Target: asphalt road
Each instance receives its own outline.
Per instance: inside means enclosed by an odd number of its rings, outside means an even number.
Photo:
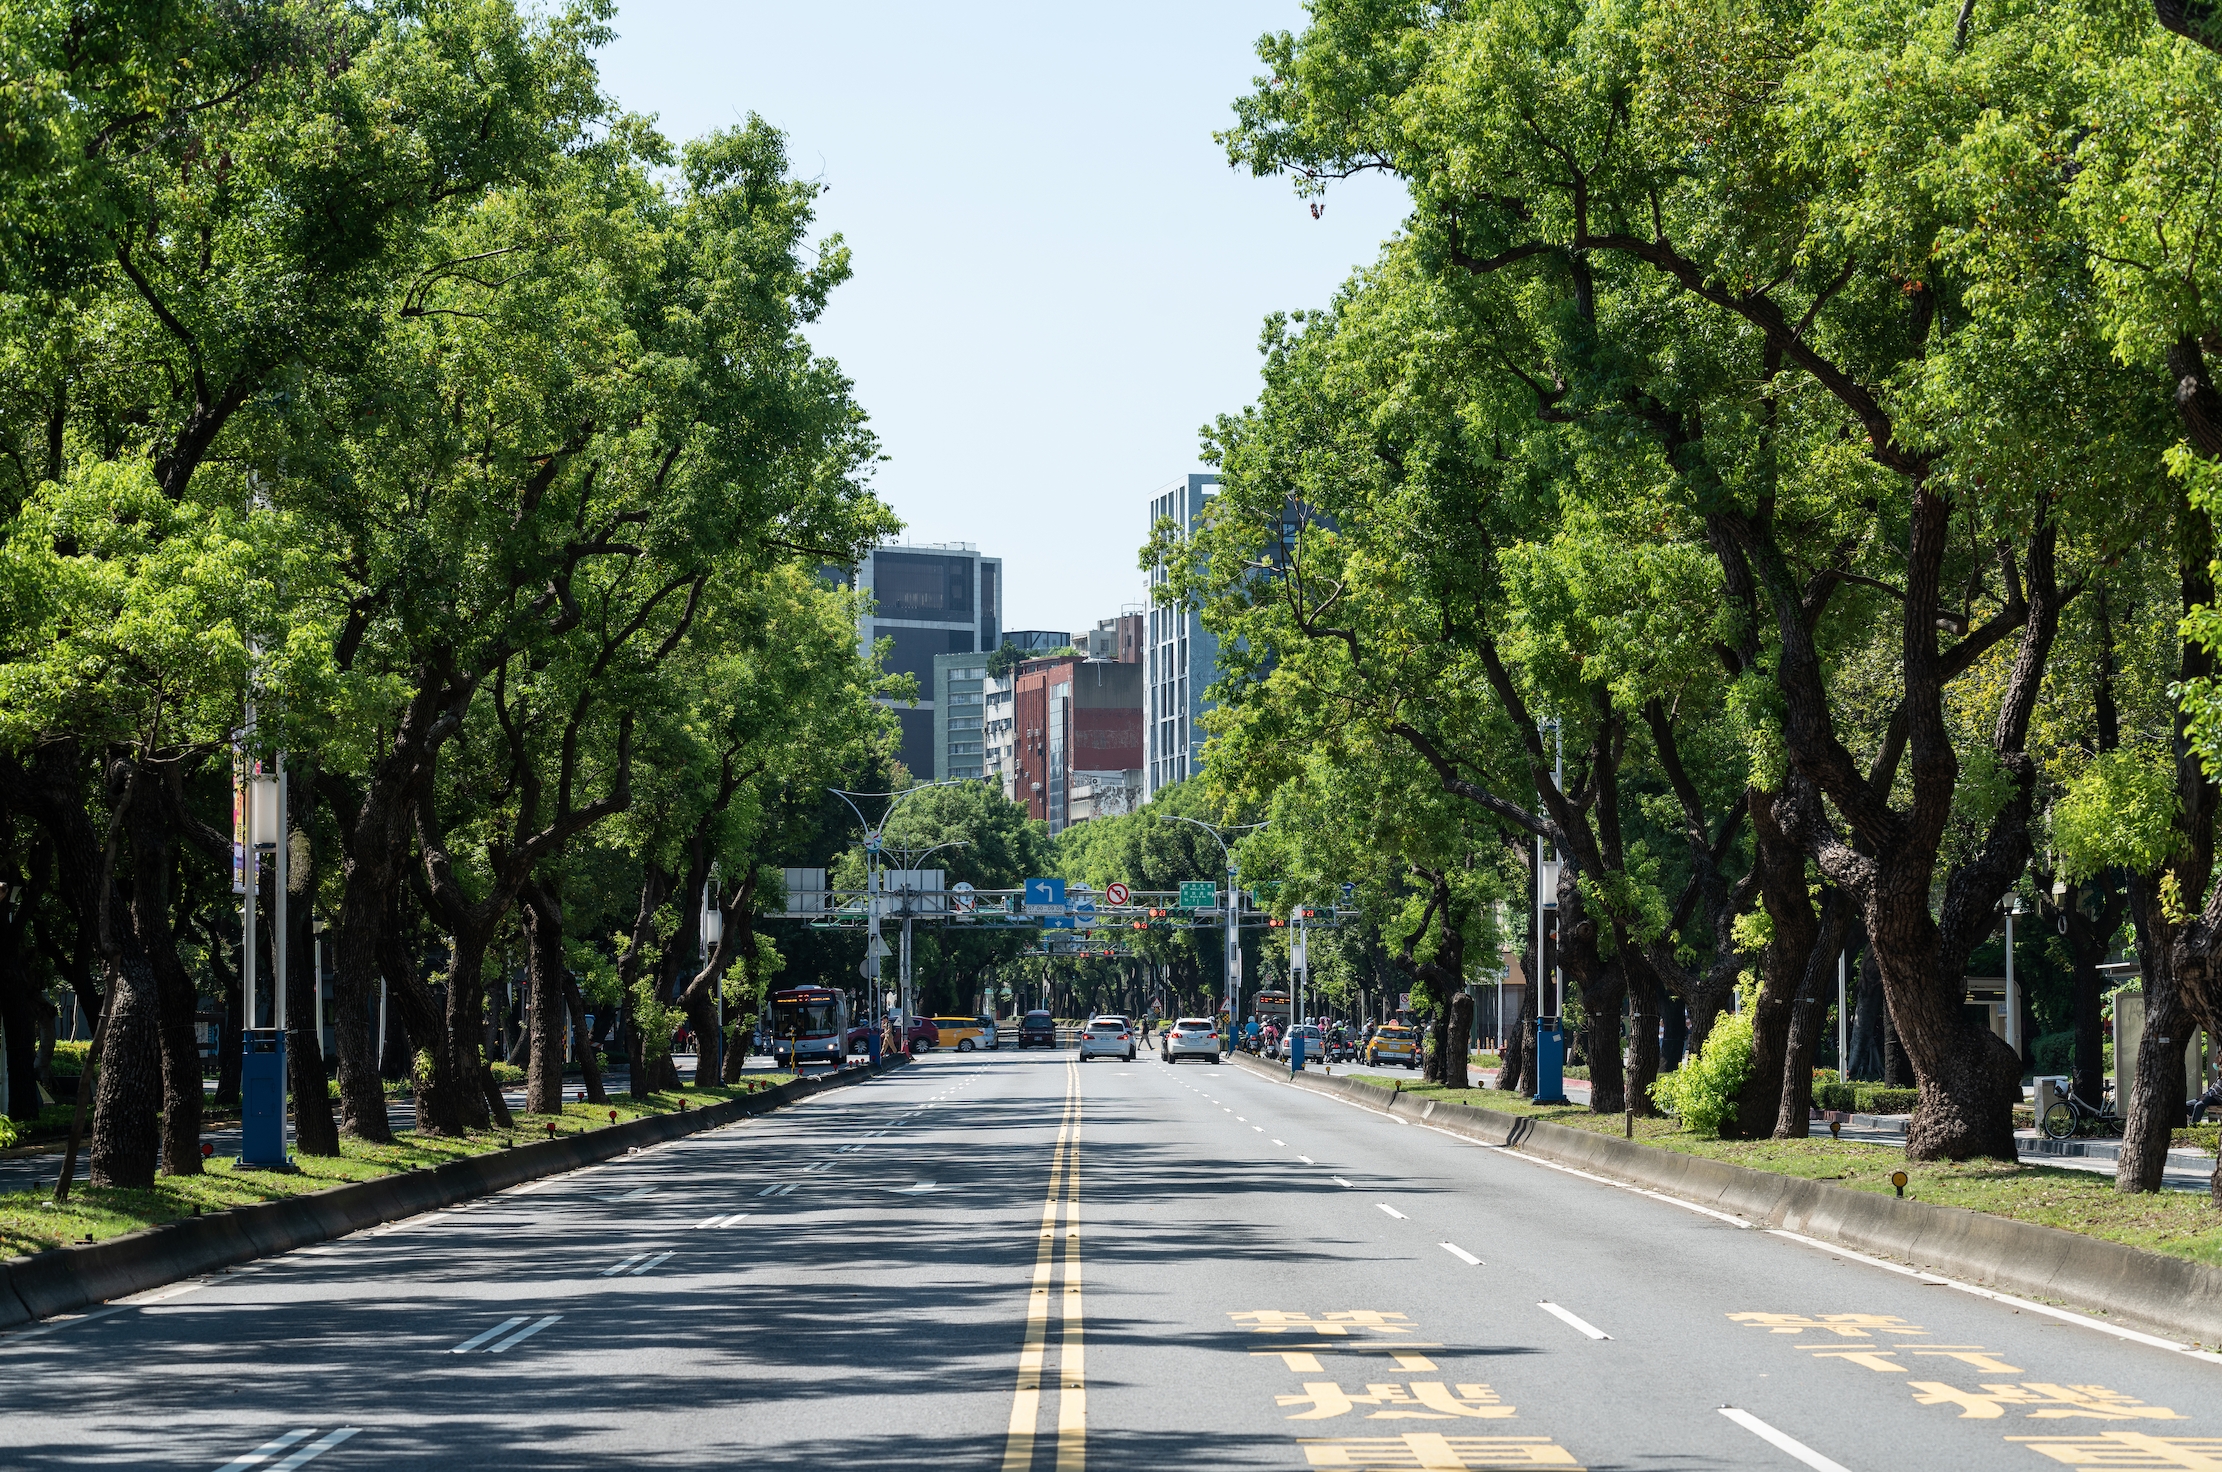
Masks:
[[[877,1469],[1450,1468],[2222,1468],[2221,1362],[1990,1299],[1283,1086],[1234,1067],[1005,1053],[931,1056],[902,1071],[744,1124],[0,1340],[0,1466],[228,1469],[732,1467]]]

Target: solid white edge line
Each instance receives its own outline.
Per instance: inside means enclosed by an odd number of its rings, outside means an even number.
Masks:
[[[1962,1291],[2013,1307],[2048,1316],[2129,1341],[2220,1364],[2222,1353],[2107,1323],[2079,1312],[2032,1301],[1864,1254],[1839,1245],[1780,1228],[1768,1228],[1772,1234],[1864,1264]],[[1596,1182],[1704,1215],[1742,1230],[1753,1230],[1756,1223],[1673,1196],[1571,1167],[1507,1146],[1493,1145],[1435,1126],[1422,1127],[1500,1155]],[[1370,1114],[1383,1114],[1358,1102],[1329,1096],[1322,1096]]]
[[[2099,1320],[2087,1314],[2011,1295],[1876,1257],[1781,1228],[1767,1229],[1773,1234],[1837,1256],[1939,1286],[1946,1286],[2021,1310],[2048,1316],[2133,1342],[2216,1363],[2222,1363],[2222,1354]]]
[[[314,1428],[304,1428],[289,1432],[220,1467],[216,1472],[244,1472],[300,1441],[315,1434]]]
[[[1842,1465],[1811,1449],[1747,1411],[1725,1405],[1718,1408],[1721,1415],[1818,1472],[1849,1472]]]
[[[510,1318],[497,1326],[471,1338],[450,1350],[450,1353],[463,1354],[471,1351],[487,1341],[497,1337],[526,1322],[530,1315],[518,1315]]]
[[[341,1427],[275,1465],[271,1472],[292,1472],[322,1453],[336,1447],[359,1433],[360,1427]]]
[[[1537,1306],[1561,1320],[1593,1340],[1610,1341],[1611,1336],[1553,1302],[1539,1301]]]
[[[1468,1264],[1474,1266],[1480,1266],[1484,1265],[1481,1260],[1457,1245],[1446,1241],[1438,1244],[1441,1248]]]
[[[1408,1220],[1408,1217],[1389,1204],[1377,1202],[1377,1207],[1392,1217],[1399,1220]]]

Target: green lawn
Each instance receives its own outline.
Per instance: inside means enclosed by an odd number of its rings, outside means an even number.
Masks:
[[[1638,1117],[1633,1124],[1637,1142],[1800,1178],[1828,1181],[1853,1190],[1891,1192],[1890,1174],[1902,1169],[1910,1176],[1906,1196],[1935,1204],[1961,1207],[2082,1233],[2196,1261],[2222,1265],[2222,1217],[2206,1195],[2173,1191],[2131,1196],[2117,1194],[2112,1176],[2064,1168],[1991,1162],[1909,1164],[1898,1147],[1827,1139],[1732,1141],[1699,1139],[1671,1119]],[[1518,1095],[1495,1090],[1449,1090],[1406,1077],[1362,1073],[1345,1075],[1373,1083],[1401,1082],[1405,1092],[1618,1136],[1624,1131],[1624,1116],[1594,1114],[1582,1106],[1537,1107]],[[2176,1131],[2176,1141],[2213,1150],[2220,1125]]]
[[[682,1102],[691,1110],[741,1095],[744,1088],[688,1088],[637,1100],[619,1093],[606,1105],[566,1104],[561,1115],[519,1115],[518,1129],[444,1138],[405,1134],[386,1147],[343,1138],[338,1158],[296,1156],[297,1172],[235,1171],[227,1159],[213,1159],[202,1176],[161,1176],[145,1191],[73,1184],[68,1202],[55,1206],[52,1187],[0,1194],[0,1257],[23,1255],[63,1244],[113,1237],[155,1223],[291,1196],[407,1170],[424,1168],[549,1137],[550,1122],[561,1135],[609,1127],[612,1108],[620,1121],[677,1110]],[[750,1079],[751,1084],[783,1082],[792,1075],[770,1074]]]

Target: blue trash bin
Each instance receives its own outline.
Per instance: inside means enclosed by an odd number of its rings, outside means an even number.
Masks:
[[[242,1041],[241,1078],[242,1122],[241,1151],[236,1163],[244,1167],[283,1168],[287,1163],[285,1147],[285,1040],[282,1031],[259,1029],[248,1032]]]
[[[1563,1089],[1563,1068],[1565,1056],[1565,1037],[1557,1017],[1539,1017],[1535,1023],[1534,1050],[1537,1087],[1532,1104],[1568,1104]]]

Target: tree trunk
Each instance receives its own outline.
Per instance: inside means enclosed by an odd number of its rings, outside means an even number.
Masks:
[[[526,1092],[526,1113],[554,1114],[562,1112],[566,979],[561,908],[553,891],[537,880],[529,881],[519,893],[527,938],[530,975],[529,1022],[530,1037]]]
[[[1803,983],[1792,1013],[1779,1092],[1778,1112],[1772,1133],[1776,1139],[1802,1139],[1808,1135],[1812,1112],[1812,1082],[1815,1058],[1833,996],[1838,959],[1854,944],[1851,905],[1841,891],[1831,891],[1824,900],[1818,938],[1809,953]]]
[[[144,1188],[153,1185],[161,1150],[158,1116],[163,1092],[159,989],[151,968],[134,941],[121,949],[121,959],[109,968],[106,981],[114,990],[95,1088],[93,1130],[90,1151],[90,1180],[93,1185]]]
[[[35,1120],[40,1112],[37,1069],[38,1012],[46,1002],[29,969],[22,940],[36,901],[36,895],[24,898],[12,921],[0,910],[0,1035],[4,1035],[7,1096],[4,1102],[7,1117],[17,1120]],[[6,814],[0,811],[0,824],[6,824]]]
[[[244,1024],[241,979],[237,967],[226,965],[223,958],[224,940],[215,925],[203,921],[203,934],[209,964],[223,995],[223,1011],[219,1029],[216,1084],[211,1103],[217,1106],[235,1106],[241,1102],[242,1057]]]
[[[1471,1088],[1469,1068],[1474,1002],[1472,992],[1462,988],[1452,995],[1447,1010],[1447,1042],[1442,1072],[1444,1086],[1455,1089]]]
[[[203,1099],[198,1043],[194,1031],[197,992],[175,949],[170,884],[174,860],[163,796],[164,774],[142,763],[127,780],[134,796],[125,799],[129,810],[125,817],[132,856],[130,923],[154,977],[159,1019],[157,1026],[162,1088],[161,1156],[163,1172],[172,1175],[203,1174],[198,1142]],[[121,1028],[109,1040],[112,1055],[127,1035]]]
[[[594,1037],[588,1023],[584,1000],[575,980],[566,971],[564,987],[574,1038],[574,1047],[580,1058],[587,1102],[605,1106],[609,1101],[602,1080]],[[698,1067],[698,1084],[701,1075]]]
[[[296,892],[289,898],[286,993],[287,1001],[287,1072],[293,1100],[295,1147],[300,1154],[313,1157],[337,1157],[340,1152],[321,1037],[316,1025],[317,995],[321,979],[316,973],[316,950],[312,903],[315,892],[308,834],[296,828],[289,877]]]
[[[468,681],[455,681],[448,663],[438,660],[414,670],[415,692],[360,793],[338,779],[320,779],[317,791],[331,809],[341,835],[343,885],[340,908],[334,932],[335,1049],[338,1056],[343,1132],[374,1143],[392,1142],[383,1089],[386,1040],[375,1036],[381,978],[386,980],[389,1018],[400,1018],[394,993],[404,985],[417,986],[417,973],[393,973],[387,932],[397,922],[397,900],[412,850],[414,789],[438,748],[458,726],[473,689]],[[419,1128],[428,1101],[419,1095]]]
[[[1746,797],[1753,828],[1761,900],[1773,924],[1773,937],[1761,956],[1761,983],[1752,1012],[1752,1067],[1739,1093],[1732,1137],[1753,1139],[1779,1134],[1785,1094],[1785,1065],[1798,1001],[1805,987],[1821,929],[1807,892],[1807,866],[1805,852],[1787,834],[1775,809],[1778,801],[1796,800],[1787,792],[1780,797],[1753,788]],[[1800,1112],[1798,1136],[1802,1138],[1805,1115]],[[1723,1136],[1732,1134],[1724,1121]]]
[[[1599,954],[1600,926],[1587,912],[1575,881],[1575,868],[1570,862],[1561,872],[1558,907],[1560,929],[1556,958],[1570,988],[1578,992],[1584,1006],[1583,1048],[1590,1074],[1590,1108],[1593,1113],[1621,1113],[1626,1106],[1625,1077],[1622,1065],[1621,1012],[1628,990],[1621,961],[1607,960]]]
[[[455,1098],[454,1124],[463,1131],[484,1130],[492,1118],[485,1087],[490,1074],[482,1040],[485,1029],[485,999],[482,968],[488,938],[466,923],[450,932],[450,955],[443,1035],[452,1074],[459,1082]]]
[[[1656,1116],[1657,1108],[1650,1091],[1658,1076],[1661,1058],[1659,1004],[1660,982],[1651,968],[1633,948],[1625,952],[1633,1005],[1628,1051],[1628,1077],[1625,1107],[1640,1116]]]
[[[2144,1020],[2129,1099],[2117,1102],[2125,1120],[2116,1177],[2116,1190],[2124,1195],[2163,1190],[2167,1153],[2174,1129],[2185,1121],[2185,1052],[2196,1023],[2174,971],[2175,924],[2168,919],[2156,875],[2131,875],[2129,882],[2132,918],[2136,926],[2144,1005]]]
[[[1870,949],[1863,944],[1853,994],[1854,1018],[1850,1034],[1851,1061],[1843,1073],[1846,1080],[1880,1081],[1886,1079],[1885,1032],[1888,1024],[1879,972]]]
[[[1500,1039],[1500,1062],[1496,1086],[1501,1090],[1518,1092],[1527,1080],[1529,1065],[1529,1040],[1534,1014],[1536,987],[1532,982],[1520,989],[1521,999],[1504,1037]]]
[[[1882,1000],[1881,1015],[1883,1027],[1883,1063],[1882,1080],[1887,1087],[1896,1088],[1912,1087],[1914,1080],[1896,1029],[1895,1018],[1885,993]],[[1879,993],[1881,989],[1880,970],[1878,961],[1876,982]]]

